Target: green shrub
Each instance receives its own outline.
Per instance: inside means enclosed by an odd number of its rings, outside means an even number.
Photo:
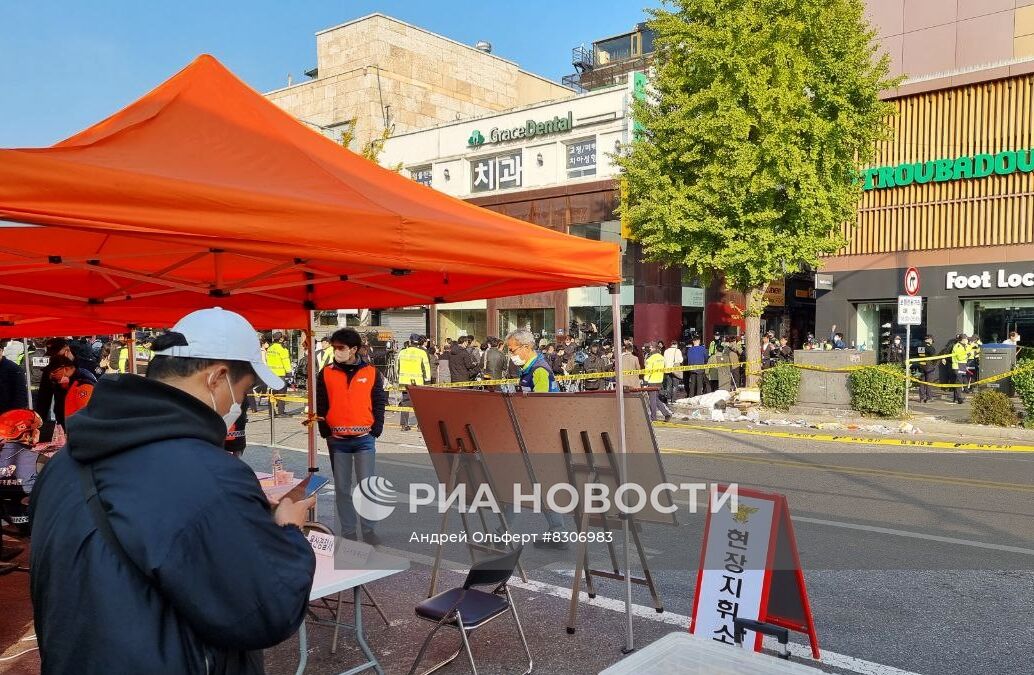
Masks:
[[[1028,358],[1020,360],[1016,367],[1019,372],[1011,377],[1016,394],[1020,399],[1023,405],[1025,413],[1024,425],[1029,427],[1034,426],[1034,360]]]
[[[1006,427],[1018,425],[1019,420],[1018,416],[1010,398],[1001,392],[985,389],[974,395],[972,401],[971,422],[981,424]]]
[[[851,396],[851,406],[858,412],[886,417],[898,416],[903,412],[904,402],[904,371],[900,366],[880,365],[863,367],[851,372],[848,377],[848,386]]]
[[[763,406],[771,408],[785,410],[796,404],[800,385],[801,377],[799,369],[789,364],[780,364],[763,371],[761,383],[761,397]]]

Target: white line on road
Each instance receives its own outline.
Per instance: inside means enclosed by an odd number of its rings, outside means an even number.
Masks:
[[[920,675],[914,672],[857,658],[823,649],[821,660],[817,661],[811,658],[810,646],[804,644],[791,642],[790,647],[795,659],[816,667],[826,666],[864,675]],[[669,611],[658,614],[654,608],[633,603],[631,607],[634,617],[671,625],[687,631],[691,617]],[[516,576],[509,581],[510,586],[570,601],[571,588],[529,579],[526,583]],[[626,608],[624,601],[599,595],[591,599],[583,590],[579,597],[579,603],[623,614]],[[430,566],[434,563],[433,557],[387,547],[377,547],[385,552],[406,558],[414,562]],[[442,569],[453,571],[466,569],[468,565],[442,559]]]

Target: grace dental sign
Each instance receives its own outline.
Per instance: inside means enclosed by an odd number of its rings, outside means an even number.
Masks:
[[[973,274],[962,274],[953,271],[947,272],[945,286],[947,290],[1006,288],[1034,288],[1034,272],[1020,273],[1011,273],[999,268],[994,274],[989,269]]]
[[[1004,151],[993,154],[980,153],[951,159],[947,158],[915,163],[904,163],[893,166],[883,166],[870,168],[861,172],[860,177],[864,182],[864,190],[883,189],[918,184],[982,178],[992,175],[1007,175],[1015,172],[1028,173],[1034,170],[1034,156],[1031,149],[1014,151]]]
[[[543,121],[527,120],[524,125],[511,128],[504,128],[496,127],[491,129],[487,138],[478,130],[474,130],[468,139],[468,146],[476,148],[486,143],[495,144],[503,142],[567,132],[573,128],[573,113],[569,111],[565,117],[555,116],[550,120]]]

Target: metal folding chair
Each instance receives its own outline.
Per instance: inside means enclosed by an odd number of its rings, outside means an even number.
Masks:
[[[414,608],[418,617],[437,623],[424,641],[409,674],[414,675],[434,635],[444,626],[458,629],[463,643],[451,656],[421,674],[428,675],[451,663],[465,650],[473,672],[477,675],[477,667],[472,653],[468,636],[494,619],[508,612],[512,615],[521,641],[528,658],[528,666],[522,675],[529,675],[534,669],[533,659],[507,584],[517,564],[522,548],[518,548],[511,552],[499,557],[483,561],[472,566],[462,587],[449,590],[426,599]],[[492,592],[477,590],[474,586],[496,586]]]

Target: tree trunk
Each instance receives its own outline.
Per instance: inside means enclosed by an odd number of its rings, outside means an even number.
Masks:
[[[761,360],[760,329],[760,319],[765,307],[765,294],[767,290],[768,284],[748,290],[746,296],[747,305],[744,312],[745,319],[746,343],[746,387],[757,387],[760,383]]]

